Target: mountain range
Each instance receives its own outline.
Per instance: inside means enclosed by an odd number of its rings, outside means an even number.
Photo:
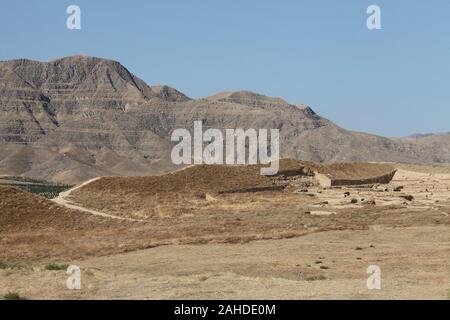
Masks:
[[[0,175],[17,175],[68,183],[76,183],[98,176],[135,175],[160,174],[177,168],[171,163],[170,154],[173,144],[170,140],[171,131],[178,128],[192,129],[194,121],[203,120],[203,127],[224,128],[267,128],[280,130],[280,149],[282,157],[321,162],[403,162],[437,164],[450,163],[450,133],[411,136],[402,138],[390,138],[347,130],[320,116],[307,106],[290,104],[284,100],[246,91],[224,92],[200,99],[193,99],[173,88],[166,86],[149,86],[116,61],[86,56],[72,56],[47,62],[41,62],[23,59],[0,62]]]

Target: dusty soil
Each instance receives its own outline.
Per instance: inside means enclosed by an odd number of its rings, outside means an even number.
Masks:
[[[420,170],[402,165],[389,185],[322,188],[313,182],[304,165],[296,167],[299,176],[288,174],[272,179],[255,174],[257,168],[237,167],[238,172],[216,167],[186,169],[166,176],[138,178],[103,178],[76,190],[70,199],[77,204],[123,217],[142,218],[144,222],[122,221],[65,208],[45,199],[14,189],[0,188],[0,270],[0,295],[12,291],[32,299],[49,298],[353,298],[448,298],[450,287],[450,173],[421,166]],[[65,289],[66,272],[44,270],[50,262],[79,265],[83,271],[83,288],[79,292]],[[368,290],[366,268],[374,263],[382,269],[383,290]],[[292,172],[292,167],[286,168],[285,173]]]
[[[67,274],[63,271],[48,271],[41,265],[0,271],[1,290],[17,292],[31,299],[275,299],[447,299],[450,289],[449,275],[450,271],[449,257],[450,247],[448,226],[397,228],[374,226],[367,230],[348,230],[323,232],[290,239],[256,241],[245,244],[174,245],[109,256],[69,262],[81,267],[82,290],[73,291],[66,289]],[[381,290],[368,290],[366,284],[368,276],[366,272],[369,265],[378,265],[381,270]]]

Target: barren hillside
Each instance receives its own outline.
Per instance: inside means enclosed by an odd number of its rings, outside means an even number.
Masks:
[[[324,231],[337,230],[368,230],[377,226],[392,228],[449,225],[449,175],[440,173],[424,173],[400,170],[389,184],[324,188],[318,185],[311,174],[311,170],[319,170],[324,174],[332,173],[343,178],[360,179],[391,171],[393,165],[362,164],[322,165],[289,160],[282,163],[280,175],[275,177],[260,176],[258,167],[198,166],[160,176],[150,177],[130,177],[102,178],[74,191],[67,199],[75,205],[112,215],[140,220],[134,222],[96,216],[86,212],[68,209],[44,198],[15,189],[0,187],[0,263],[55,261],[63,262],[94,256],[103,256],[149,248],[177,244],[244,243],[256,240],[291,238]]]
[[[170,160],[170,133],[177,128],[192,129],[194,121],[202,120],[205,127],[224,128],[266,128],[280,129],[281,156],[319,162],[359,161],[384,161],[430,163],[450,163],[449,135],[416,139],[392,139],[346,130],[319,116],[309,107],[293,105],[283,100],[245,91],[220,93],[209,97],[193,100],[175,89],[165,86],[149,86],[117,62],[93,57],[75,56],[47,62],[40,62],[21,59],[0,63],[0,174],[20,175],[68,183],[77,183],[96,176],[141,175],[160,173],[176,169]]]

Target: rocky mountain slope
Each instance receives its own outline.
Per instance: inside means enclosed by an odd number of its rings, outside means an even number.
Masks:
[[[280,128],[280,146],[282,156],[320,162],[349,161],[388,161],[426,163],[450,163],[450,134],[392,139],[346,130],[321,117],[308,107],[292,105],[282,99],[268,97],[250,92],[226,92],[195,100],[172,88],[165,86],[149,86],[131,73],[118,62],[93,57],[73,56],[44,63],[28,60],[0,61],[0,175],[21,175],[57,181],[76,183],[96,176],[156,174],[175,169],[170,160],[171,143],[170,138],[171,132],[177,128],[192,129],[195,120],[202,120],[204,127],[225,128]]]

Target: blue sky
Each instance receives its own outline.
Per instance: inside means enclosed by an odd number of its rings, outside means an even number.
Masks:
[[[0,14],[0,60],[27,58],[45,61],[63,56],[79,54],[111,58],[117,60],[149,84],[168,84],[195,98],[206,96],[222,91],[243,89],[283,98],[292,103],[304,103],[311,106],[316,112],[346,128],[389,136],[401,136],[415,133],[450,132],[450,1],[384,0],[307,0],[278,1],[252,0],[188,0],[140,1],[72,0],[8,1],[2,0]],[[369,31],[366,26],[366,9],[371,3],[381,6],[382,30]],[[70,31],[66,27],[66,8],[72,4],[80,5],[82,15],[82,29]]]

